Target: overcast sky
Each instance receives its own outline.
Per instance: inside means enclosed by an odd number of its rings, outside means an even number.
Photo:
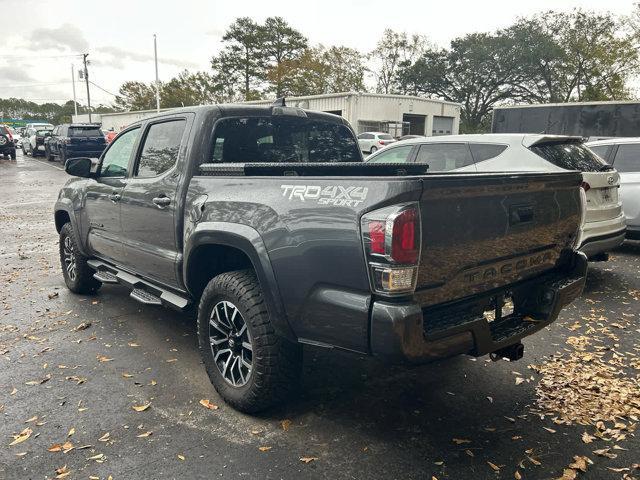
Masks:
[[[221,48],[220,39],[225,29],[236,17],[250,16],[259,22],[272,15],[281,16],[308,37],[312,44],[345,45],[367,53],[373,48],[385,28],[427,35],[436,44],[445,47],[452,38],[474,31],[489,31],[508,25],[517,18],[550,9],[567,10],[577,7],[620,14],[630,14],[634,2],[619,0],[542,0],[530,1],[502,0],[404,1],[400,2],[371,0],[278,1],[162,0],[95,1],[89,0],[0,0],[0,10],[3,14],[3,31],[0,37],[0,98],[19,97],[40,102],[47,101],[63,102],[72,98],[71,64],[80,65],[80,59],[71,55],[87,51],[90,55],[90,79],[109,92],[117,93],[119,86],[126,80],[153,81],[153,34],[157,33],[160,80],[167,80],[183,69],[208,69],[211,56]],[[92,104],[113,102],[113,96],[91,85]],[[86,103],[86,92],[83,84],[76,83],[78,102]],[[13,21],[7,21],[6,12],[12,12]]]

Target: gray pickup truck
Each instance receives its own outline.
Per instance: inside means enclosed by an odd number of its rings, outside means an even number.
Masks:
[[[365,164],[351,127],[339,116],[287,107],[282,103],[272,106],[206,106],[173,111],[132,124],[116,137],[96,164],[86,157],[67,160],[66,171],[74,177],[61,190],[54,210],[64,281],[73,293],[91,294],[103,284],[120,283],[130,288],[132,298],[145,304],[197,309],[199,346],[210,380],[223,398],[238,410],[253,413],[283,400],[296,384],[301,370],[302,344],[374,355],[391,362],[419,363],[460,354],[520,359],[523,350],[521,339],[548,325],[583,290],[587,265],[584,255],[574,250],[582,214],[579,172],[429,174],[427,165]]]

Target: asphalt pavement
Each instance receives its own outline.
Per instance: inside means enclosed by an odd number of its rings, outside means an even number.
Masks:
[[[627,245],[612,253],[610,261],[591,264],[586,291],[553,325],[525,341],[525,358],[515,363],[463,357],[415,368],[388,367],[375,360],[346,353],[309,348],[305,349],[304,379],[300,394],[288,404],[257,416],[242,415],[224,404],[210,384],[198,354],[194,318],[158,307],[145,307],[131,299],[123,287],[106,285],[92,298],[69,293],[62,279],[52,210],[59,188],[68,179],[59,163],[19,156],[17,161],[0,160],[0,479],[82,478],[143,479],[243,478],[248,479],[547,479],[558,478],[601,479],[640,478],[640,444],[635,428],[640,391],[640,246]],[[593,398],[603,403],[598,411],[628,410],[597,426],[575,420]],[[592,356],[616,366],[604,375]],[[208,400],[215,408],[204,408],[200,400]]]

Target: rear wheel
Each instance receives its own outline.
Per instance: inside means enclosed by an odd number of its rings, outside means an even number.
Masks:
[[[213,278],[203,292],[198,309],[198,335],[201,354],[211,382],[224,400],[238,410],[249,413],[259,411],[284,401],[298,385],[302,362],[302,345],[290,342],[276,333],[265,305],[260,286],[254,272],[249,270],[224,273]]]
[[[74,293],[85,294],[95,293],[100,287],[103,284],[93,277],[94,271],[87,264],[88,258],[80,253],[78,247],[78,243],[71,223],[66,223],[61,230],[59,240],[60,258],[63,275],[67,287]]]
[[[377,151],[377,147],[373,146],[372,146],[370,150],[371,155],[372,154],[376,152]]]
[[[16,160],[16,150],[14,149],[10,152],[10,156],[12,160]]]

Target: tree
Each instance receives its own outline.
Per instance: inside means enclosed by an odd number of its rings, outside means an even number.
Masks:
[[[549,11],[520,21],[505,31],[516,40],[523,52],[523,65],[527,70],[527,79],[521,86],[533,102],[557,102],[626,99],[631,95],[627,85],[630,79],[638,70],[638,56],[637,52],[638,34],[632,31],[625,31],[625,22],[608,13],[604,14],[577,10],[568,13]]]
[[[396,32],[390,29],[385,29],[382,37],[378,42],[375,49],[369,54],[369,58],[373,60],[376,65],[373,70],[377,85],[375,90],[379,93],[399,93],[398,72],[414,63],[427,49],[430,45],[426,37],[421,35],[409,35],[405,32]]]
[[[146,110],[156,108],[156,98],[155,85],[145,83],[137,81],[127,81],[119,88],[119,94],[115,99],[114,105],[116,109],[121,111],[140,110]]]
[[[198,72],[192,73],[187,70],[183,70],[178,76],[161,85],[161,105],[166,108],[174,107],[223,103],[230,100],[225,95],[223,87],[217,83],[212,75],[206,72]]]
[[[314,48],[309,48],[297,59],[283,62],[278,69],[277,73],[281,86],[281,95],[300,96],[351,91],[361,91],[365,89],[364,82],[364,73],[366,69],[363,63],[363,57],[358,51],[347,47],[331,47],[327,49],[321,45]],[[275,75],[275,69],[269,75]]]
[[[282,65],[286,62],[292,62],[299,59],[304,53],[307,48],[308,41],[304,35],[290,26],[282,17],[269,17],[260,28],[262,32],[262,53],[266,63],[268,71],[267,78],[272,84],[269,90],[275,92],[277,97],[281,97],[283,93]]]
[[[520,64],[520,56],[512,38],[502,34],[475,33],[453,40],[450,49],[432,49],[427,51],[412,65],[404,66],[397,75],[402,91],[410,94],[432,96],[462,104],[461,119],[461,131],[469,133],[487,130],[490,112],[495,105],[519,97],[520,93],[518,86],[523,81],[523,71]]]
[[[233,22],[225,33],[222,39],[225,45],[222,51],[211,59],[211,65],[214,72],[215,81],[221,84],[227,83],[227,90],[240,90],[246,101],[255,98],[263,78],[265,66],[262,49],[263,35],[263,28],[250,18],[242,17]],[[226,83],[223,76],[228,76]]]

